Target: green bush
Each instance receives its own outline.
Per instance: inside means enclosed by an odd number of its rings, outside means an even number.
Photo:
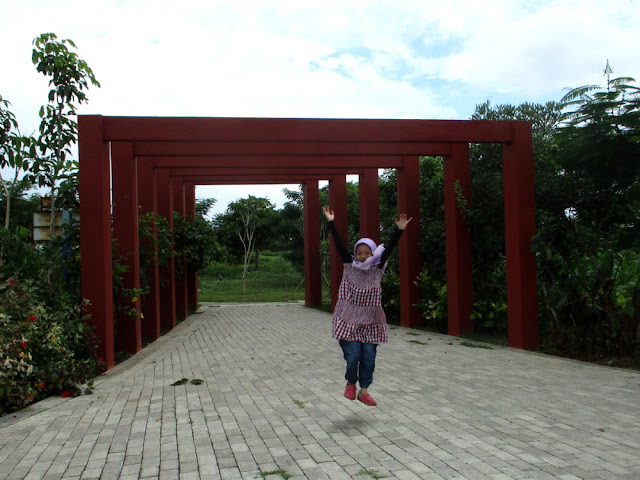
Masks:
[[[382,277],[381,285],[382,293],[382,304],[388,324],[399,325],[401,321],[400,314],[400,286],[399,275],[392,270],[387,270]]]
[[[630,250],[616,252],[602,249],[592,254],[575,255],[570,258],[559,258],[548,249],[542,257],[542,263],[546,268],[540,282],[540,299],[545,347],[575,357],[593,360],[611,357],[625,357],[638,358],[640,351],[640,254]],[[550,265],[560,266],[553,276],[550,272]]]
[[[447,333],[448,329],[448,317],[447,288],[446,279],[439,275],[433,276],[425,269],[419,274],[416,284],[418,288],[420,300],[416,306],[421,309],[424,321],[424,328],[442,333]]]

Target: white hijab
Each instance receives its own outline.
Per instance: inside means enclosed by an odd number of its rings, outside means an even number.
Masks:
[[[385,249],[383,243],[377,246],[373,240],[369,238],[362,238],[357,241],[354,247],[353,258],[352,265],[356,268],[363,270],[368,270],[374,267],[376,267],[380,264],[381,256]],[[356,261],[356,251],[359,244],[365,244],[370,248],[372,252],[372,256],[368,258],[363,262]],[[383,272],[386,266],[386,265],[382,267]]]

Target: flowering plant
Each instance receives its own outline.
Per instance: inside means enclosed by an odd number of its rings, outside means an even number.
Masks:
[[[13,277],[0,284],[0,416],[52,395],[75,396],[82,393],[81,385],[101,371],[105,367],[95,354],[95,344],[92,331],[82,316],[81,305],[57,304],[54,309],[38,299],[37,290],[30,281],[21,282]]]

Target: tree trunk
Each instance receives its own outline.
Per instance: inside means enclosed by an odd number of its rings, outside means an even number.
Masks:
[[[55,196],[54,198],[55,193],[54,180],[52,181],[51,196],[50,219],[50,240],[53,240],[54,236],[55,228]]]
[[[246,295],[246,284],[247,268],[248,266],[246,262],[243,269],[242,284],[242,294],[243,296]]]

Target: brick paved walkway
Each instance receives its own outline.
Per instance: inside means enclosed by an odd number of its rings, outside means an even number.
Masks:
[[[296,305],[270,304],[208,306],[203,313],[192,316],[167,335],[97,380],[95,394],[70,399],[50,398],[16,414],[0,418],[0,479],[253,479],[257,478],[326,479],[378,478],[417,479],[640,479],[640,373],[598,366],[504,348],[468,348],[452,337],[392,327],[389,344],[379,347],[377,370],[370,391],[380,404],[374,408],[343,398],[343,361],[337,343],[330,338],[331,315]],[[181,378],[204,380],[201,385],[170,386]]]

